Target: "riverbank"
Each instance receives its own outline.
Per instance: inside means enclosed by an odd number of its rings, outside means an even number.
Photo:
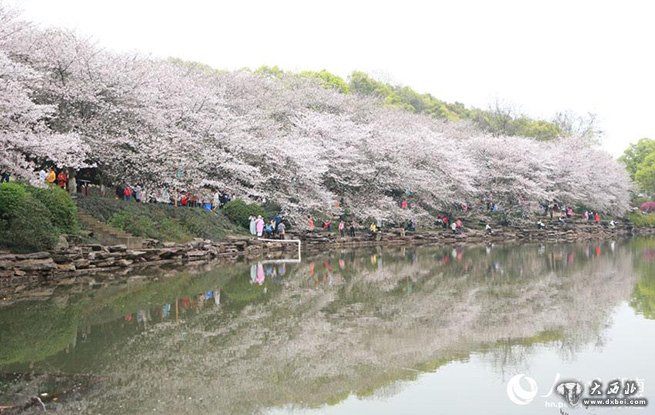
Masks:
[[[216,242],[200,239],[184,244],[146,240],[143,249],[128,249],[127,245],[104,246],[97,244],[86,244],[71,246],[64,249],[26,254],[0,253],[0,297],[42,285],[69,285],[77,277],[101,274],[129,273],[131,269],[171,264],[192,264],[213,261],[235,261],[241,258],[251,260],[281,258],[299,258],[298,245],[290,241],[286,242],[239,237]],[[308,232],[300,234],[291,234],[287,237],[302,240],[302,251],[309,252],[321,250],[378,246],[403,246],[527,242],[571,242],[583,240],[601,240],[615,237],[646,234],[655,234],[655,228],[634,228],[628,223],[622,223],[613,228],[587,223],[574,223],[557,226],[552,224],[546,229],[508,227],[495,230],[490,234],[477,230],[472,230],[456,235],[446,230],[435,230],[419,232],[405,232],[400,229],[390,229],[373,236],[362,233],[353,237],[341,237],[337,234],[326,232]]]

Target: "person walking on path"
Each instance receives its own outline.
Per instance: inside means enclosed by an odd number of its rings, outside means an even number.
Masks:
[[[315,228],[315,226],[313,218],[311,214],[309,215],[308,216],[308,230],[311,232],[313,232]]]
[[[599,224],[600,220],[600,217],[598,212],[595,212],[594,217],[594,221],[595,219],[596,224]]]
[[[274,226],[274,222],[272,219],[271,222],[265,225],[265,233],[267,238],[269,238],[269,239],[273,237]]]
[[[255,234],[256,236],[256,217],[254,216],[250,216],[249,219],[250,221],[249,226],[250,234],[254,236]]]
[[[132,191],[129,185],[126,185],[123,190],[123,197],[124,201],[129,202],[131,198],[132,192]]]
[[[377,229],[378,229],[375,223],[372,222],[369,227],[369,229],[371,236],[375,236],[377,233]]]
[[[142,189],[140,185],[138,183],[137,185],[134,189],[134,196],[137,203],[141,203],[142,197]]]
[[[56,176],[55,172],[53,168],[50,168],[48,173],[46,177],[46,183],[47,181],[48,185],[53,186],[53,185],[56,180]]]
[[[57,184],[60,188],[65,189],[68,181],[68,177],[65,171],[65,170],[62,169],[57,176]]]
[[[338,226],[339,233],[341,238],[343,238],[345,236],[344,233],[345,229],[345,225],[343,221],[340,221],[339,225]]]
[[[441,227],[443,224],[443,219],[441,215],[437,215],[437,217],[434,222],[434,225],[437,227]]]
[[[279,239],[285,240],[285,226],[284,222],[280,222],[277,226],[277,232],[279,236]]]
[[[277,227],[283,220],[282,216],[282,212],[280,212],[274,217],[275,223],[275,229],[277,229]]]
[[[260,237],[262,236],[264,227],[264,221],[260,214],[257,218],[256,223],[256,228],[257,236]]]
[[[349,229],[350,237],[354,237],[355,235],[355,226],[354,221],[351,221]]]

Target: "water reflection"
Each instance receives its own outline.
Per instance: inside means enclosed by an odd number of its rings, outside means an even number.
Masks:
[[[635,286],[631,305],[634,309],[645,317],[652,320],[655,319],[655,245],[649,240],[638,240],[633,243],[633,249],[635,252],[635,268],[640,278]]]
[[[219,306],[221,293],[220,289],[215,289],[198,294],[194,296],[185,296],[180,298],[176,298],[174,303],[167,303],[160,306],[155,306],[154,308],[140,309],[133,313],[128,313],[122,318],[127,322],[143,323],[143,329],[147,328],[148,323],[164,322],[172,318],[177,321],[188,313],[199,313],[206,307]],[[172,310],[174,314],[171,315]]]
[[[655,248],[652,239],[582,244],[381,249],[327,252],[298,264],[262,262],[225,265],[198,273],[168,271],[164,274],[134,276],[125,284],[110,283],[95,291],[58,288],[50,299],[37,302],[20,302],[0,309],[0,373],[36,373],[39,377],[2,384],[0,405],[19,401],[27,384],[37,389],[55,374],[94,376],[94,387],[57,405],[87,413],[120,414],[159,411],[165,413],[253,413],[275,408],[317,408],[349,401],[353,397],[390,397],[423,374],[457,363],[467,366],[481,355],[495,374],[528,361],[536,349],[544,348],[556,354],[560,362],[572,361],[590,345],[601,349],[612,339],[607,337],[608,317],[625,301],[647,318],[653,318],[655,291],[653,264]],[[502,394],[496,397],[499,408],[506,403]]]

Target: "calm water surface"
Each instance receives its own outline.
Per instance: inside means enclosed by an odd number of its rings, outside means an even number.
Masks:
[[[333,252],[306,258],[300,263],[244,263],[147,271],[98,281],[91,289],[87,280],[59,287],[36,300],[6,301],[0,308],[0,408],[20,406],[40,395],[49,412],[96,414],[555,414],[655,414],[655,240],[637,239],[578,244],[437,248],[385,248]],[[585,396],[593,379],[601,380],[604,391],[611,380],[638,380],[640,394],[654,402],[645,408],[571,408],[552,386],[566,380],[582,382]],[[40,404],[23,409],[5,409],[5,413],[43,413]]]

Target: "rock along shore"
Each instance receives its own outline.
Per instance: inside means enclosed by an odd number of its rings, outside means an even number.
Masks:
[[[144,249],[130,249],[125,245],[104,246],[92,244],[72,246],[59,251],[24,254],[0,253],[0,295],[48,283],[63,284],[76,277],[101,273],[123,272],[136,267],[204,262],[215,260],[233,261],[241,257],[249,259],[280,257],[297,257],[297,244],[260,240],[256,238],[235,238],[216,242],[198,239],[186,244],[164,243],[154,240],[146,240]],[[598,240],[621,236],[645,234],[655,234],[655,229],[632,228],[629,224],[621,224],[614,229],[594,224],[578,223],[573,225],[551,226],[545,230],[508,227],[502,228],[489,234],[474,229],[455,236],[448,230],[438,230],[423,232],[404,232],[399,229],[386,230],[374,236],[361,232],[354,237],[341,238],[338,234],[321,231],[287,235],[287,239],[301,239],[303,252],[319,250],[376,246],[395,246],[469,244],[511,242],[572,242],[582,240]]]

